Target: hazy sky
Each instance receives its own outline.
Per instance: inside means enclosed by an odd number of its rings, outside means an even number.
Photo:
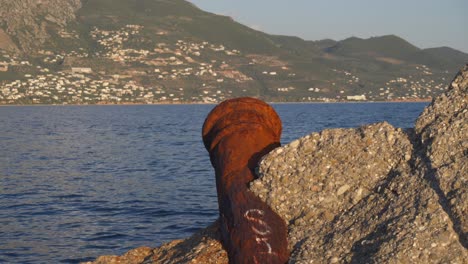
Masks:
[[[390,34],[398,35],[413,44],[421,48],[448,46],[468,53],[468,0],[289,0],[188,0],[204,10],[233,17],[236,21],[267,33],[298,36],[307,40],[316,40],[328,38],[339,40],[353,36],[365,38]]]

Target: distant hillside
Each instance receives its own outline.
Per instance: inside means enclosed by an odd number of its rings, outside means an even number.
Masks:
[[[331,40],[307,41],[297,37],[270,35],[250,28],[227,17],[206,12],[183,0],[0,0],[0,104],[63,103],[146,103],[215,102],[237,96],[253,96],[272,101],[418,100],[429,98],[443,91],[446,82],[468,59],[468,54],[448,48],[421,49],[394,35],[362,39],[354,37],[339,41]]]
[[[290,55],[294,57],[302,57],[300,58],[308,57],[306,58],[316,57],[322,55],[323,53],[322,49],[314,42],[310,41],[306,41],[298,37],[286,36],[271,36],[272,41],[280,48],[285,51]]]
[[[71,21],[75,20],[75,13],[81,6],[80,0],[0,0],[0,47],[5,46],[4,43],[9,41],[9,39],[1,38],[2,32],[6,33],[19,49],[26,52],[30,52],[39,49],[51,37],[50,32],[59,31]]]
[[[336,45],[337,43],[337,41],[335,40],[329,39],[326,39],[322,40],[314,41],[315,45],[317,45],[321,50],[327,49]]]
[[[419,49],[403,39],[394,35],[386,35],[388,36],[375,37],[364,39],[353,37],[340,41],[335,45],[327,49],[328,52],[345,56],[376,56],[388,57],[398,59],[404,59],[416,52],[420,50]]]
[[[325,51],[331,54],[347,57],[359,58],[363,60],[373,59],[374,60],[387,62],[393,64],[416,63],[422,63],[423,60],[426,63],[433,63],[433,61],[438,61],[434,58],[429,58],[425,61],[421,57],[427,54],[420,54],[422,50],[403,39],[394,35],[386,35],[388,36],[372,37],[368,39],[364,39],[353,37],[337,42],[335,45],[325,49]]]
[[[459,60],[465,62],[468,60],[468,54],[459,51],[451,48],[449,47],[441,47],[437,48],[431,48],[425,49],[423,50],[437,57],[452,60]]]
[[[352,57],[364,59],[368,59],[372,58],[376,60],[386,61],[390,63],[399,64],[407,63],[422,64],[440,69],[445,68],[451,71],[455,71],[468,62],[468,54],[446,47],[426,49],[421,49],[411,44],[405,40],[395,35],[386,35],[388,36],[373,37],[368,39],[364,39],[353,37],[337,42],[333,45],[324,49],[328,53],[345,57]]]
[[[170,32],[174,38],[192,38],[204,41],[222,43],[228,46],[248,52],[278,52],[279,50],[269,38],[267,34],[257,31],[242,25],[234,21],[229,17],[212,14],[201,10],[192,4],[182,0],[90,0],[84,1],[83,6],[77,13],[77,19],[81,26],[85,25],[90,27],[95,26],[106,29],[118,28],[128,24],[137,24],[145,26],[152,34],[159,31]]]
[[[441,61],[444,61],[448,68],[449,67],[456,67],[451,69],[456,70],[460,68],[467,63],[468,63],[468,54],[462,52],[451,48],[449,47],[440,47],[438,48],[434,48],[424,49],[423,51],[427,53]]]

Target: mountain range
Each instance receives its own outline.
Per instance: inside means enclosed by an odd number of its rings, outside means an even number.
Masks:
[[[412,100],[426,99],[441,93],[449,80],[468,60],[468,54],[448,47],[421,49],[394,35],[381,36],[364,39],[352,37],[340,41],[330,40],[308,41],[297,37],[272,35],[252,29],[235,21],[231,18],[206,12],[183,0],[0,0],[0,104],[47,104],[138,103],[215,102],[237,96],[253,96],[272,101]]]

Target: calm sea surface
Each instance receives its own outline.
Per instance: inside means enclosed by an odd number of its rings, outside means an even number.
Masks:
[[[158,105],[154,106],[72,106],[0,107],[0,263],[75,263],[91,259],[104,254],[121,254],[130,249],[141,246],[155,247],[170,240],[186,237],[217,219],[217,207],[214,174],[201,140],[201,128],[205,117],[214,105]],[[354,103],[350,104],[279,104],[274,106],[283,121],[283,143],[287,143],[299,137],[328,128],[355,127],[384,120],[398,127],[412,127],[415,120],[427,103]]]

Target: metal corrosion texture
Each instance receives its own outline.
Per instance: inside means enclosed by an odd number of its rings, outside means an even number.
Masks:
[[[215,170],[219,209],[221,222],[220,226],[223,245],[228,253],[230,263],[287,263],[289,256],[287,244],[287,230],[285,222],[260,199],[248,190],[248,183],[256,178],[254,171],[261,157],[280,145],[281,128],[281,121],[277,114],[272,107],[262,101],[252,98],[238,98],[222,102],[210,112],[205,121],[202,132],[204,144],[210,155],[211,162]]]

